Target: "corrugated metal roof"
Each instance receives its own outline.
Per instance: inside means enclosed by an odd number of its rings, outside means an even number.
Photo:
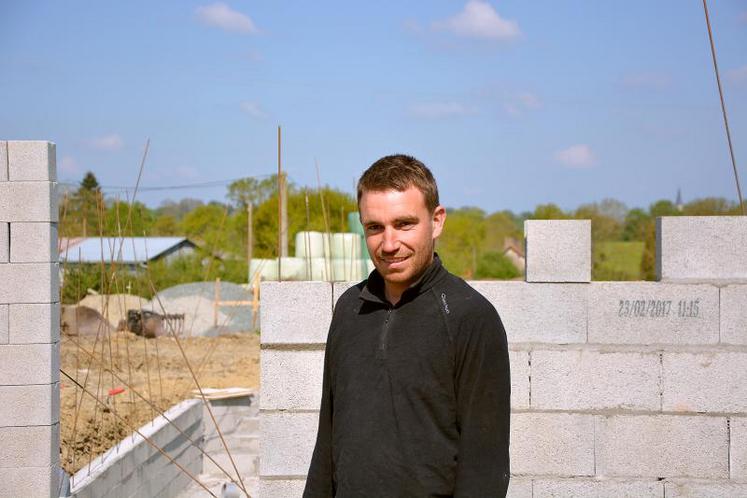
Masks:
[[[151,260],[189,239],[182,237],[129,237],[121,238],[115,237],[109,238],[92,237],[83,239],[60,239],[60,263],[98,263],[103,262],[108,263],[115,261],[122,263],[142,263],[147,260]]]

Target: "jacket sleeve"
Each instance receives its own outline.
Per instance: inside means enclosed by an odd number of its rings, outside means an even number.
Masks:
[[[455,497],[502,497],[506,495],[510,476],[509,461],[510,393],[510,376],[506,334],[498,314],[492,306],[489,305],[464,320],[455,341],[456,353],[457,425],[460,433],[459,440]]]
[[[317,438],[303,495],[304,498],[324,498],[333,497],[335,493],[333,480],[332,447],[332,402],[330,360],[330,342],[328,337],[325,353],[323,379],[323,388],[319,419]]]

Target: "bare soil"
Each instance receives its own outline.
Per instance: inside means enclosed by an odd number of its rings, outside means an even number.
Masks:
[[[61,460],[63,468],[71,474],[85,466],[92,460],[159,414],[139,394],[162,411],[185,399],[194,397],[192,391],[196,386],[184,357],[186,357],[202,388],[246,387],[259,389],[259,335],[252,333],[206,337],[180,338],[179,342],[184,350],[183,355],[176,340],[170,337],[146,339],[127,332],[119,332],[103,337],[70,337],[63,335],[61,342],[61,402],[60,406]],[[69,375],[99,400],[86,393],[64,374]]]

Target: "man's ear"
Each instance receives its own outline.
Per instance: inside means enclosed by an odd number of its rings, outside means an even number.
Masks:
[[[446,209],[440,205],[435,208],[432,217],[433,235],[433,239],[438,238],[442,232],[446,217]]]

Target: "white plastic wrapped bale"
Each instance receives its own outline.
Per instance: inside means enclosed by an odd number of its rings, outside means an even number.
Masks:
[[[361,236],[356,233],[333,233],[331,239],[331,252],[330,256],[334,259],[361,259]]]
[[[301,231],[296,234],[295,243],[295,255],[299,258],[323,258],[325,254],[325,247],[324,236],[321,232],[309,231]]]

